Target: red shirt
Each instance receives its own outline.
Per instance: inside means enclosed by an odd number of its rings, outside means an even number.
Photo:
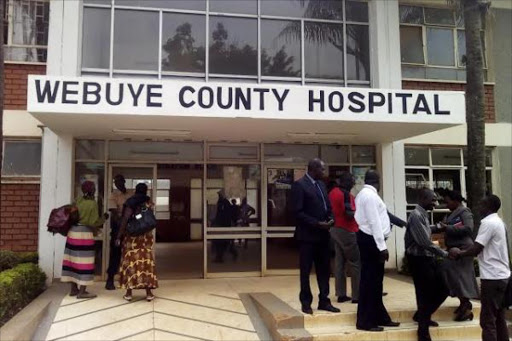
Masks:
[[[340,188],[336,187],[329,192],[329,197],[334,217],[335,223],[335,227],[342,228],[350,232],[357,232],[359,229],[357,223],[354,218],[347,215],[345,211],[345,199],[343,191]],[[349,196],[350,204],[353,211],[355,211],[355,200],[354,196],[350,192]]]

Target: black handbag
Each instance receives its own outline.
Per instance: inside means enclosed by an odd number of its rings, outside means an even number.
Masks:
[[[155,216],[152,210],[145,205],[143,205],[135,212],[129,220],[126,229],[127,234],[131,236],[137,236],[142,235],[154,229],[157,225],[157,221]]]

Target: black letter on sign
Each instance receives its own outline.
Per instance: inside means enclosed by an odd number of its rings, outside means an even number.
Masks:
[[[349,106],[349,108],[352,112],[357,113],[361,113],[365,111],[365,105],[364,101],[363,101],[365,97],[362,93],[356,92],[351,92],[348,94],[348,98],[351,103]],[[352,106],[354,105],[352,104],[360,106],[358,107]]]
[[[439,105],[439,95],[435,94],[434,97],[435,115],[450,115],[450,111],[448,110],[440,110]]]
[[[74,100],[68,99],[68,95],[78,95],[78,90],[72,90],[68,89],[68,86],[72,85],[76,85],[80,84],[76,81],[70,81],[72,82],[67,81],[63,81],[63,94],[62,103],[65,104],[78,104],[78,100]]]
[[[414,108],[413,110],[413,114],[417,114],[420,111],[426,112],[429,116],[430,115],[432,114],[427,102],[425,95],[421,94],[419,94]]]
[[[246,88],[246,92],[245,95],[243,91],[240,87],[236,87],[235,90],[235,107],[237,110],[240,109],[240,103],[242,102],[244,107],[247,111],[251,109],[251,94],[250,89]]]
[[[162,92],[153,92],[153,90],[158,90],[158,89],[162,90],[162,85],[147,85],[147,106],[150,107],[162,107],[162,103],[160,102],[153,102],[152,99],[155,98],[162,98]]]
[[[224,109],[228,109],[232,106],[233,100],[233,91],[232,87],[228,87],[228,103],[224,105],[222,102],[223,93],[222,89],[223,91],[222,87],[218,87],[217,90],[217,103],[220,108]]]
[[[95,82],[84,82],[83,103],[85,105],[95,105],[99,103],[101,98],[99,94],[101,90],[101,87],[99,83]],[[95,99],[94,100],[90,100],[88,99],[89,95],[94,95]],[[95,87],[95,89],[90,91],[89,87],[91,86]]]
[[[374,113],[374,107],[383,106],[385,103],[385,97],[382,93],[376,92],[369,92],[369,113]],[[379,97],[380,99],[380,101],[376,102],[375,97]]]
[[[206,108],[204,109],[210,108],[213,106],[214,98],[213,100],[214,95],[213,91],[211,88],[204,86],[206,87],[201,87],[198,92],[198,98],[199,106],[202,108]],[[206,105],[204,101],[203,95],[205,91],[207,91],[209,95],[209,101]]]
[[[278,110],[281,111],[283,110],[283,106],[285,98],[286,98],[289,92],[289,89],[285,89],[283,92],[282,96],[281,97],[276,89],[272,89],[272,91],[274,95],[278,102]]]
[[[115,102],[111,100],[111,88],[112,84],[111,83],[107,83],[106,88],[106,98],[107,102],[111,105],[120,105],[118,104],[122,103],[123,97],[124,84],[123,83],[119,84],[119,96],[118,101]]]
[[[314,98],[314,90],[309,90],[309,111],[312,112],[314,111],[314,104],[316,103],[320,103],[320,112],[324,112],[324,91],[322,90],[320,90],[320,98]]]
[[[133,98],[133,104],[136,108],[138,105],[138,100],[143,90],[144,86],[143,84],[140,84],[136,92],[131,83],[129,83],[128,86],[128,88]]]
[[[191,93],[195,93],[195,89],[193,87],[189,86],[185,86],[181,88],[179,94],[179,101],[181,106],[187,108],[193,107],[192,106],[196,103],[193,100],[187,103],[184,99],[184,95],[185,91],[190,91]]]
[[[46,101],[48,101],[48,103],[55,103],[56,98],[60,83],[60,81],[55,81],[55,83],[53,89],[51,89],[51,85],[50,81],[45,80],[44,88],[42,92],[41,89],[41,82],[40,80],[36,80],[36,92],[38,103],[42,103]]]
[[[412,94],[408,93],[397,93],[394,95],[398,98],[402,98],[402,112],[403,114],[407,114],[407,98],[412,98]]]
[[[264,99],[265,93],[269,92],[270,91],[269,89],[261,88],[254,88],[253,91],[259,93],[260,95],[259,108],[260,110],[264,110],[265,106],[265,102]]]
[[[341,112],[344,106],[344,99],[342,93],[338,91],[332,91],[329,96],[329,100],[328,105],[329,105],[329,109],[334,112]],[[338,101],[337,106],[336,108],[334,104],[335,100],[335,96],[336,97],[338,98],[337,103]]]

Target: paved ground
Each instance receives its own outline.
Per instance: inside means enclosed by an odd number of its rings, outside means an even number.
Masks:
[[[47,335],[46,340],[260,340],[268,338],[255,315],[254,308],[245,294],[251,292],[271,292],[296,309],[301,308],[298,299],[298,278],[294,276],[228,279],[160,281],[160,288],[155,291],[157,298],[152,302],[145,302],[143,291],[135,292],[134,302],[128,303],[122,299],[122,290],[109,291],[103,290],[103,283],[97,283],[89,290],[98,294],[98,298],[91,300],[80,300],[67,296],[62,301]],[[414,309],[415,305],[414,287],[406,278],[398,276],[386,276],[384,287],[389,294],[384,300],[388,310]],[[356,305],[349,303],[339,304],[333,303],[345,312],[356,311]],[[457,300],[449,299],[444,305],[457,305]],[[316,280],[312,278],[312,289],[317,293]],[[314,301],[313,308],[317,307]],[[331,288],[334,284],[332,279]]]

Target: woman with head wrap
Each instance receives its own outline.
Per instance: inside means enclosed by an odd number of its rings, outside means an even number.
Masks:
[[[97,296],[86,291],[86,286],[92,284],[94,279],[95,250],[94,241],[94,237],[102,226],[104,222],[108,217],[106,213],[101,217],[99,216],[98,205],[95,199],[95,184],[90,181],[84,181],[81,187],[83,195],[76,200],[75,205],[78,210],[79,222],[70,228],[67,237],[64,255],[61,282],[71,282],[71,287],[70,296],[77,296],[77,298],[93,298]]]

